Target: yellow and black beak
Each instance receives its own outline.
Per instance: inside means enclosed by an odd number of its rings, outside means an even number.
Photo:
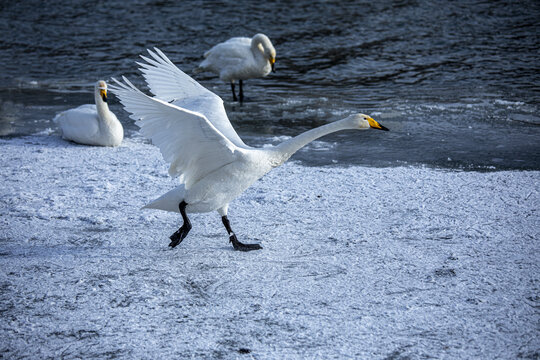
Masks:
[[[106,102],[107,102],[107,90],[105,89],[100,89],[100,95],[103,101]]]
[[[376,129],[387,131],[389,131],[389,129],[385,127],[373,119],[374,118],[368,117],[367,119],[369,124],[371,128]]]
[[[273,71],[275,74],[275,59],[276,58],[272,57],[269,59],[271,66],[272,73]]]

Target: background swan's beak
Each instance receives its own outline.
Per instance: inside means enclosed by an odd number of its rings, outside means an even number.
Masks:
[[[371,128],[378,129],[386,131],[389,131],[389,129],[385,127],[373,119],[374,118],[369,117],[367,119]]]
[[[271,57],[269,61],[270,61],[272,73],[273,71],[275,74],[275,58]]]
[[[105,103],[106,101],[107,103],[107,90],[105,89],[100,89],[100,95]]]

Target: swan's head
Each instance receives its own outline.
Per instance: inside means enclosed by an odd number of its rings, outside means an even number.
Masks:
[[[369,116],[364,114],[353,114],[346,119],[351,122],[351,126],[354,128],[363,129],[368,129],[370,128],[388,131],[389,129],[385,127],[375,120]]]
[[[99,80],[95,85],[95,91],[96,95],[100,97],[104,102],[107,102],[107,85],[105,81],[101,80]]]
[[[260,33],[255,35],[252,39],[252,43],[255,43],[259,49],[263,54],[270,64],[273,72],[275,72],[275,67],[276,51],[272,44],[270,40],[266,35]]]

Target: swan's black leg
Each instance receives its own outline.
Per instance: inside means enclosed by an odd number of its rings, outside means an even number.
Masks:
[[[243,92],[243,81],[241,80],[239,80],[239,96],[240,102],[243,102],[244,97]]]
[[[169,246],[173,248],[179,244],[186,237],[190,230],[191,230],[192,226],[185,212],[187,204],[184,200],[179,205],[179,210],[184,222],[182,226],[175,233],[170,236],[171,242]]]
[[[244,244],[238,241],[236,236],[232,230],[230,226],[230,223],[227,217],[228,216],[222,216],[222,221],[230,237],[230,241],[232,244],[235,250],[242,251],[248,251],[262,249],[262,247],[258,244]]]
[[[231,81],[231,88],[233,96],[233,101],[238,101],[238,99],[235,92],[235,87],[234,82]]]

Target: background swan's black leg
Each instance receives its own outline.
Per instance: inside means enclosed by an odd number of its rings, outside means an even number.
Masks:
[[[230,223],[227,217],[228,216],[222,216],[222,221],[230,237],[230,241],[232,244],[235,250],[242,251],[248,251],[262,249],[262,247],[258,244],[244,244],[238,241],[236,236],[232,230],[230,226]]]
[[[243,92],[243,81],[241,80],[239,80],[239,96],[240,102],[243,102],[244,97]]]
[[[231,88],[233,96],[233,101],[238,101],[238,99],[235,92],[235,87],[234,82],[231,81]]]
[[[185,212],[187,204],[184,200],[179,205],[179,209],[184,222],[182,226],[175,233],[170,236],[171,242],[169,246],[174,248],[176,246],[186,237],[190,230],[191,230],[192,226]]]

